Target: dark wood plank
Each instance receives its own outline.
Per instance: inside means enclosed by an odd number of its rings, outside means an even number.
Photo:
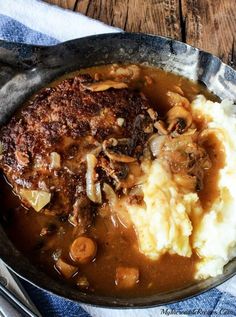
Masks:
[[[93,18],[100,20],[110,25],[122,28],[126,31],[137,32],[141,32],[166,36],[181,40],[214,54],[218,56],[231,66],[236,67],[236,6],[236,0],[46,0],[47,2],[59,5],[61,7],[73,9]]]
[[[48,3],[57,5],[63,8],[74,10],[74,9],[76,5],[77,0],[45,0],[45,2],[49,2]]]
[[[186,42],[216,55],[220,57],[224,61],[234,67],[236,67],[236,0],[182,0],[182,24],[185,26]]]
[[[98,19],[110,25],[116,26],[131,32],[141,32],[160,35],[167,36],[177,39],[181,39],[181,31],[179,21],[179,0],[112,0],[106,1],[108,0],[78,0],[76,10],[84,14],[93,18]]]

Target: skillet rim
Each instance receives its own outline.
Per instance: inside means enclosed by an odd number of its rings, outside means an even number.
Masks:
[[[16,274],[33,285],[43,290],[44,290],[68,300],[72,300],[76,302],[108,308],[142,308],[153,307],[173,303],[199,295],[221,284],[236,274],[236,257],[233,261],[235,261],[235,268],[233,272],[226,272],[216,278],[210,279],[213,281],[204,287],[200,288],[197,285],[204,284],[207,280],[192,285],[186,288],[145,297],[137,298],[117,298],[106,296],[101,296],[94,294],[86,294],[77,290],[66,295],[61,283],[55,281],[44,273],[40,272],[40,276],[44,275],[53,286],[46,285],[33,276],[31,270],[18,268],[14,260],[9,258],[10,254],[6,255],[6,254],[1,255],[2,251],[0,249],[0,255],[4,263]],[[57,48],[70,45],[71,44],[75,45],[85,40],[90,41],[107,38],[130,39],[132,40],[145,38],[151,40],[156,40],[160,39],[169,41],[172,43],[176,43],[181,46],[193,49],[200,54],[214,60],[218,64],[224,67],[232,70],[236,78],[236,72],[233,68],[221,61],[218,57],[214,55],[177,40],[174,40],[168,37],[138,33],[130,33],[122,32],[120,33],[109,33],[90,36],[78,39],[75,39],[54,45],[50,46],[46,46],[14,43],[10,42],[0,41],[0,48],[3,46],[18,49],[26,48],[36,50],[49,50],[52,48]],[[28,268],[30,266],[37,270],[35,266],[33,265],[12,246],[17,256],[26,260],[24,263]],[[232,260],[228,265],[226,266],[231,266]],[[57,286],[55,289],[55,284],[59,284]],[[1,227],[0,231],[4,231]],[[167,296],[166,299],[161,298]],[[10,241],[7,237],[8,242]]]

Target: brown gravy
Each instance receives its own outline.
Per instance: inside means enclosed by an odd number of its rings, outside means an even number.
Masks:
[[[77,276],[86,276],[91,287],[86,291],[106,295],[115,295],[121,297],[145,296],[152,294],[181,288],[194,283],[194,274],[197,258],[196,254],[190,258],[186,258],[175,255],[164,255],[158,260],[153,261],[148,259],[138,251],[137,241],[133,229],[126,229],[121,226],[114,228],[110,219],[97,216],[94,226],[90,227],[88,234],[98,242],[98,252],[95,260],[88,264],[80,265],[78,273],[67,282],[76,286]],[[1,216],[2,222],[9,237],[20,251],[42,270],[58,279],[63,279],[54,268],[55,258],[61,249],[63,258],[69,263],[73,264],[68,253],[69,248],[73,240],[73,234],[74,227],[59,217],[55,218],[36,212],[32,209],[26,210],[21,204],[19,198],[14,195],[2,175],[0,182]],[[217,99],[201,85],[190,81],[182,77],[154,68],[142,66],[140,78],[135,84],[150,98],[160,114],[164,115],[167,110],[166,92],[171,91],[176,91],[177,87],[181,87],[185,97],[192,101],[196,95],[202,94],[212,101]],[[199,194],[204,210],[208,209],[218,193],[216,186],[219,168],[223,166],[224,158],[220,151],[220,147],[213,138],[211,144],[205,144],[214,166],[208,171],[204,181],[204,189]],[[139,268],[140,275],[139,282],[136,286],[130,289],[121,289],[115,285],[115,272],[118,265]],[[83,70],[79,73],[88,73],[93,76],[98,73],[104,78],[112,66],[106,65]],[[58,233],[46,238],[40,236],[41,229],[50,223],[58,228]],[[143,79],[146,75],[152,78],[152,83],[148,85],[143,85]],[[64,76],[52,84],[53,86],[65,78],[74,77],[78,72]]]

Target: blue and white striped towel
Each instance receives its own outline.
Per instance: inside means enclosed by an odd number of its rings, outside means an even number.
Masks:
[[[32,44],[51,45],[63,41],[94,34],[116,32],[122,31],[99,22],[88,18],[80,14],[48,5],[40,1],[34,0],[0,0],[0,38],[8,41],[21,42]],[[91,316],[96,317],[144,317],[175,316],[179,315],[184,316],[236,316],[236,276],[222,285],[201,295],[195,297],[178,303],[160,307],[142,310],[122,310],[95,308],[83,305],[82,307],[73,302],[65,300],[42,291],[25,282],[24,285],[34,302],[45,317],[87,317]]]

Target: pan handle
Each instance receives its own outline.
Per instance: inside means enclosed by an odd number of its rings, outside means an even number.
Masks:
[[[27,44],[19,43],[9,42],[2,40],[0,40],[0,65],[6,65],[14,69],[21,69],[25,70],[29,69],[33,67],[37,61],[37,56],[40,51],[45,49],[47,47],[41,46],[36,46]]]
[[[42,46],[36,46],[19,43],[8,42],[6,41],[0,40],[0,87],[2,87],[16,75],[16,74],[21,73],[34,68],[38,62],[38,56],[40,55],[40,51],[46,48]]]

